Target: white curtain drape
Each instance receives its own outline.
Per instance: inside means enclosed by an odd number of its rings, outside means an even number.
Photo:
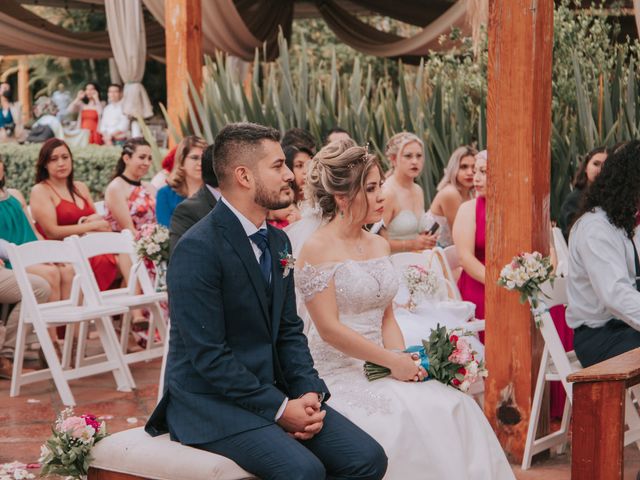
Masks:
[[[114,59],[121,78],[124,83],[123,102],[123,112],[127,115],[134,118],[139,116],[146,119],[154,114],[148,95],[141,82],[144,75],[146,55],[146,39],[141,0],[105,0],[105,7],[108,31]]]

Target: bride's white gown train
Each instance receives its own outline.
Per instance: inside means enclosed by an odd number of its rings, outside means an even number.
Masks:
[[[312,324],[309,333],[309,344],[317,369],[331,391],[330,405],[373,436],[384,448],[389,459],[389,467],[385,478],[392,480],[416,479],[427,480],[499,480],[515,478],[508,462],[484,414],[471,397],[435,381],[421,383],[401,382],[388,377],[369,383],[363,372],[363,362],[345,355],[323,341]],[[304,300],[325,289],[333,279],[337,302],[341,322],[373,342],[382,345],[381,326],[384,311],[397,293],[398,279],[388,257],[364,261],[348,261],[336,264],[319,266],[307,265],[296,271],[296,286]]]

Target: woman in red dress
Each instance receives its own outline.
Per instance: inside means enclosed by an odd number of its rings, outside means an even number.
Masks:
[[[86,84],[84,89],[79,91],[75,100],[68,107],[68,112],[79,112],[78,128],[89,131],[89,143],[94,144],[103,145],[102,135],[99,133],[98,128],[103,107],[99,97],[99,93],[96,84],[90,82]]]
[[[54,138],[45,142],[41,148],[36,167],[36,185],[32,188],[30,200],[32,214],[38,230],[44,238],[61,240],[73,234],[81,235],[92,232],[111,232],[110,224],[97,214],[88,188],[84,183],[73,179],[73,160],[70,150],[64,141]],[[106,290],[112,285],[118,276],[118,263],[115,255],[100,255],[90,260],[100,290]]]

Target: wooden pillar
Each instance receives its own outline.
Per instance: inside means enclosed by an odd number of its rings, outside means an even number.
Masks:
[[[23,124],[29,120],[31,115],[31,100],[29,84],[29,64],[27,56],[20,56],[18,59],[18,86],[17,99],[20,103],[22,108]]]
[[[203,62],[202,45],[201,0],[165,0],[166,67],[167,102],[169,117],[178,131],[180,124],[179,119],[183,117],[188,109],[184,92],[188,89],[189,76],[198,90],[202,86],[202,68]],[[170,135],[170,146],[174,140]]]
[[[519,463],[522,459],[542,344],[527,307],[519,304],[518,295],[507,291],[496,284],[501,268],[518,252],[537,250],[547,254],[550,227],[549,212],[552,45],[553,41],[553,0],[491,0],[489,16],[488,111],[488,157],[486,289],[486,359],[489,372],[485,395],[485,411],[508,455]]]

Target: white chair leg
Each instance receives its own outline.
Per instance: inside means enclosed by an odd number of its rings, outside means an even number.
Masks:
[[[20,391],[24,358],[27,328],[22,317],[23,313],[22,309],[19,321],[16,339],[16,344],[14,352],[14,359],[10,391],[10,397],[19,396]]]
[[[130,334],[131,314],[128,310],[122,317],[121,331],[120,340],[120,348],[123,354],[127,354],[129,336]]]
[[[542,404],[545,382],[545,376],[549,363],[549,354],[548,347],[545,345],[542,355],[533,400],[531,413],[528,426],[524,454],[521,469],[525,470],[529,469],[531,465],[533,454],[532,452],[538,425]]]
[[[129,368],[124,359],[114,330],[111,317],[103,317],[95,322],[103,348],[108,360],[117,366],[113,370],[113,374],[119,391],[130,391],[135,388],[135,384]]]
[[[67,324],[65,328],[65,333],[63,343],[62,355],[61,364],[64,370],[71,368],[71,363],[73,344],[75,333],[75,325],[71,324]]]
[[[85,364],[86,350],[87,341],[90,328],[90,322],[81,322],[79,326],[79,330],[77,342],[77,346],[75,362],[75,366],[79,367]]]
[[[568,434],[570,424],[571,414],[571,403],[568,397],[566,397],[560,429],[565,435]],[[563,454],[567,445],[567,441],[560,443],[556,450],[559,455]]]
[[[147,349],[158,347],[163,344],[166,338],[166,323],[160,307],[156,302],[149,308],[151,315],[151,319],[149,327],[149,339],[147,343]],[[155,338],[155,332],[157,328],[160,339],[160,341],[156,343]]]
[[[633,401],[634,397],[638,398],[635,394],[639,390],[634,387],[628,389],[625,396],[625,423],[630,430],[640,430],[640,415],[636,406]],[[635,442],[639,449],[640,447],[640,437]],[[625,442],[625,446],[630,443]]]
[[[161,401],[164,391],[164,383],[165,373],[168,355],[169,349],[169,337],[168,333],[170,329],[170,323],[168,320],[166,325],[167,331],[167,336],[163,338],[164,342],[163,353],[162,359],[160,376],[158,386],[157,404]]]
[[[34,327],[36,331],[46,360],[49,367],[50,374],[53,379],[64,406],[75,406],[75,401],[62,368],[62,365],[57,355],[47,328],[35,322]]]

